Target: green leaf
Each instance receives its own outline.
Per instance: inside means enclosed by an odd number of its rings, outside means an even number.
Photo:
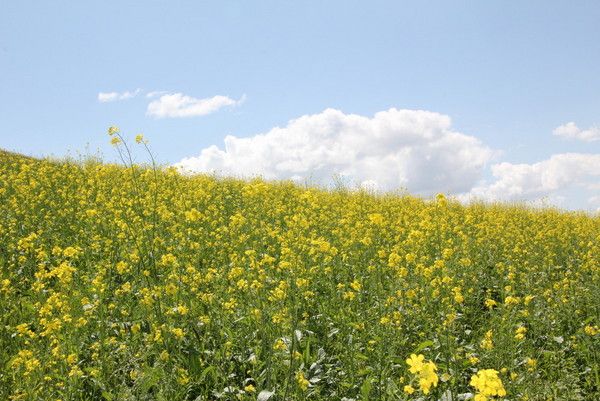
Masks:
[[[363,400],[368,400],[372,389],[372,381],[371,377],[368,377],[363,383],[361,386],[360,391],[361,396]]]
[[[426,348],[431,346],[434,345],[433,341],[429,340],[426,340],[418,345],[417,348],[412,352],[416,354],[418,354],[419,353]]]
[[[211,365],[212,366],[209,366],[203,370],[200,376],[201,380],[205,379],[210,373],[210,376],[213,380],[215,377],[215,367]]]

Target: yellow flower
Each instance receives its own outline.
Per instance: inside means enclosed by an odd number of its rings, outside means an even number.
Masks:
[[[171,331],[171,333],[175,335],[175,337],[179,340],[181,340],[185,335],[184,331],[180,328],[172,328]]]
[[[484,337],[480,344],[481,348],[488,350],[492,349],[493,347],[493,332],[494,331],[490,330],[486,332]]]
[[[305,287],[309,284],[309,280],[303,278],[300,278],[296,279],[296,286],[300,288]]]
[[[108,134],[111,136],[120,132],[120,129],[116,126],[112,126],[108,128]]]
[[[464,302],[464,297],[461,292],[461,288],[459,287],[454,287],[453,290],[454,295],[454,299],[456,303],[460,304]]]
[[[66,359],[67,363],[70,364],[74,364],[77,360],[77,355],[75,354],[70,354]]]
[[[223,303],[223,306],[224,310],[229,312],[232,313],[237,306],[237,302],[236,299],[231,298],[231,299]]]
[[[475,388],[478,392],[475,399],[483,400],[487,400],[487,397],[499,396],[504,397],[506,393],[502,382],[498,375],[498,371],[493,369],[485,369],[479,371],[471,377],[470,385]]]
[[[361,283],[357,280],[354,280],[350,285],[353,290],[358,292],[359,291],[360,291],[362,287]]]
[[[177,371],[178,373],[177,382],[182,385],[186,385],[190,380],[189,375],[187,370],[183,368],[178,368]]]
[[[25,323],[22,324],[18,325],[15,327],[20,337],[25,336],[25,335],[31,338],[35,338],[37,334],[29,329],[29,324]]]
[[[497,306],[497,302],[495,300],[491,299],[486,299],[485,302],[485,306],[489,309],[491,309]]]
[[[468,359],[470,364],[474,365],[478,363],[479,363],[480,359],[476,356],[474,355],[470,355]]]
[[[283,340],[283,339],[279,338],[281,339],[277,339],[273,347],[275,351],[276,350],[286,350],[287,348],[287,346]]]
[[[121,143],[121,141],[119,137],[112,137],[110,143],[115,146],[120,143]]]
[[[419,377],[419,385],[424,394],[429,394],[431,386],[437,387],[438,383],[438,376],[436,373],[437,367],[433,362],[429,361],[424,364],[420,372]]]
[[[115,267],[118,273],[119,274],[121,275],[129,271],[129,266],[126,262],[122,261],[119,261],[116,265]]]
[[[424,355],[420,354],[420,355],[411,354],[411,356],[405,361],[410,367],[409,369],[410,373],[418,375],[418,381],[420,389],[425,395],[429,394],[432,386],[437,387],[439,379],[436,372],[437,368],[434,362],[424,360]]]
[[[141,144],[144,140],[143,134],[139,133],[141,134],[136,135],[135,140],[136,143]]]
[[[161,256],[160,263],[163,266],[170,266],[177,267],[178,265],[178,261],[176,256],[170,253],[168,253]]]
[[[354,300],[356,297],[356,293],[352,291],[347,291],[342,294],[342,298],[345,300]]]
[[[66,257],[71,258],[77,255],[78,254],[78,250],[76,248],[72,247],[68,247],[63,250],[63,255]]]
[[[415,389],[410,385],[406,385],[403,387],[403,391],[409,395],[414,393],[415,391]]]
[[[516,329],[514,338],[518,340],[523,340],[527,331],[527,329],[525,326],[521,326]]]
[[[306,378],[303,372],[302,371],[298,371],[296,374],[296,380],[298,384],[299,387],[304,391],[306,391],[308,388],[310,383]]]
[[[423,367],[424,355],[421,354],[417,356],[416,354],[411,354],[409,358],[405,360],[407,361],[405,362],[410,366],[409,370],[411,374],[412,373],[415,374],[421,371],[422,367]]]
[[[384,221],[384,216],[379,213],[373,213],[368,216],[370,221],[374,224],[377,225],[382,225]]]

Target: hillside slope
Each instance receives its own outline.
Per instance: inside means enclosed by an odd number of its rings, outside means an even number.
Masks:
[[[247,182],[202,176],[184,177],[173,171],[90,163],[49,162],[1,152],[0,163],[0,399],[31,400],[299,400],[337,400],[458,399],[477,394],[478,399],[597,400],[600,394],[600,218],[582,214],[499,205],[462,206],[441,196],[431,203],[413,197],[307,189],[288,183]]]

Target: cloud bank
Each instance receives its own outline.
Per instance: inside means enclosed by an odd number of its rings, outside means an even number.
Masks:
[[[473,197],[486,200],[512,201],[517,200],[537,200],[541,198],[555,199],[560,203],[558,193],[565,190],[574,191],[578,189],[589,196],[588,203],[595,204],[600,197],[596,195],[600,189],[600,154],[564,153],[553,155],[548,159],[532,164],[515,164],[506,162],[495,164],[490,168],[495,179],[492,183],[475,186],[469,193],[461,196],[462,200]]]
[[[117,92],[102,92],[98,93],[97,98],[99,102],[103,103],[129,99],[134,97],[138,95],[141,91],[141,89],[136,89],[135,91]]]
[[[574,122],[569,122],[554,129],[553,134],[567,139],[575,139],[587,142],[590,142],[600,140],[600,127],[591,127],[585,130],[580,129]]]
[[[150,103],[147,108],[146,115],[157,118],[181,118],[186,117],[201,116],[213,113],[224,107],[231,106],[236,106],[240,104],[245,100],[245,96],[238,100],[233,99],[226,96],[215,96],[210,98],[200,99],[194,98],[178,92],[173,94],[165,94]]]
[[[345,178],[355,184],[385,190],[403,188],[413,193],[427,196],[438,192],[455,193],[467,192],[480,180],[483,168],[495,153],[474,137],[452,130],[449,116],[433,112],[417,110],[400,110],[392,108],[377,113],[371,118],[354,114],[346,114],[336,109],[327,109],[318,114],[308,115],[289,121],[285,127],[276,127],[267,132],[244,138],[229,135],[225,138],[223,150],[214,145],[201,150],[199,156],[182,159],[176,166],[187,172],[213,172],[241,177],[261,176],[267,179],[283,179],[306,180],[315,183],[328,185],[335,175]],[[184,110],[198,103],[179,95],[165,99],[161,104],[173,104],[167,113],[179,116],[182,112],[180,105],[185,103]],[[216,107],[203,104],[193,113],[203,112]],[[214,103],[229,105],[232,101],[221,99]]]

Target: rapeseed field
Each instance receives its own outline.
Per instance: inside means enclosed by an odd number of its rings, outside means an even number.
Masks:
[[[287,182],[246,181],[202,175],[186,176],[171,168],[134,164],[129,150],[148,146],[140,135],[129,145],[115,127],[109,131],[124,164],[41,160],[3,152],[0,158],[0,400],[346,400],[600,400],[600,216],[591,214],[499,204],[466,206],[441,195],[429,201],[405,195],[311,188]]]

